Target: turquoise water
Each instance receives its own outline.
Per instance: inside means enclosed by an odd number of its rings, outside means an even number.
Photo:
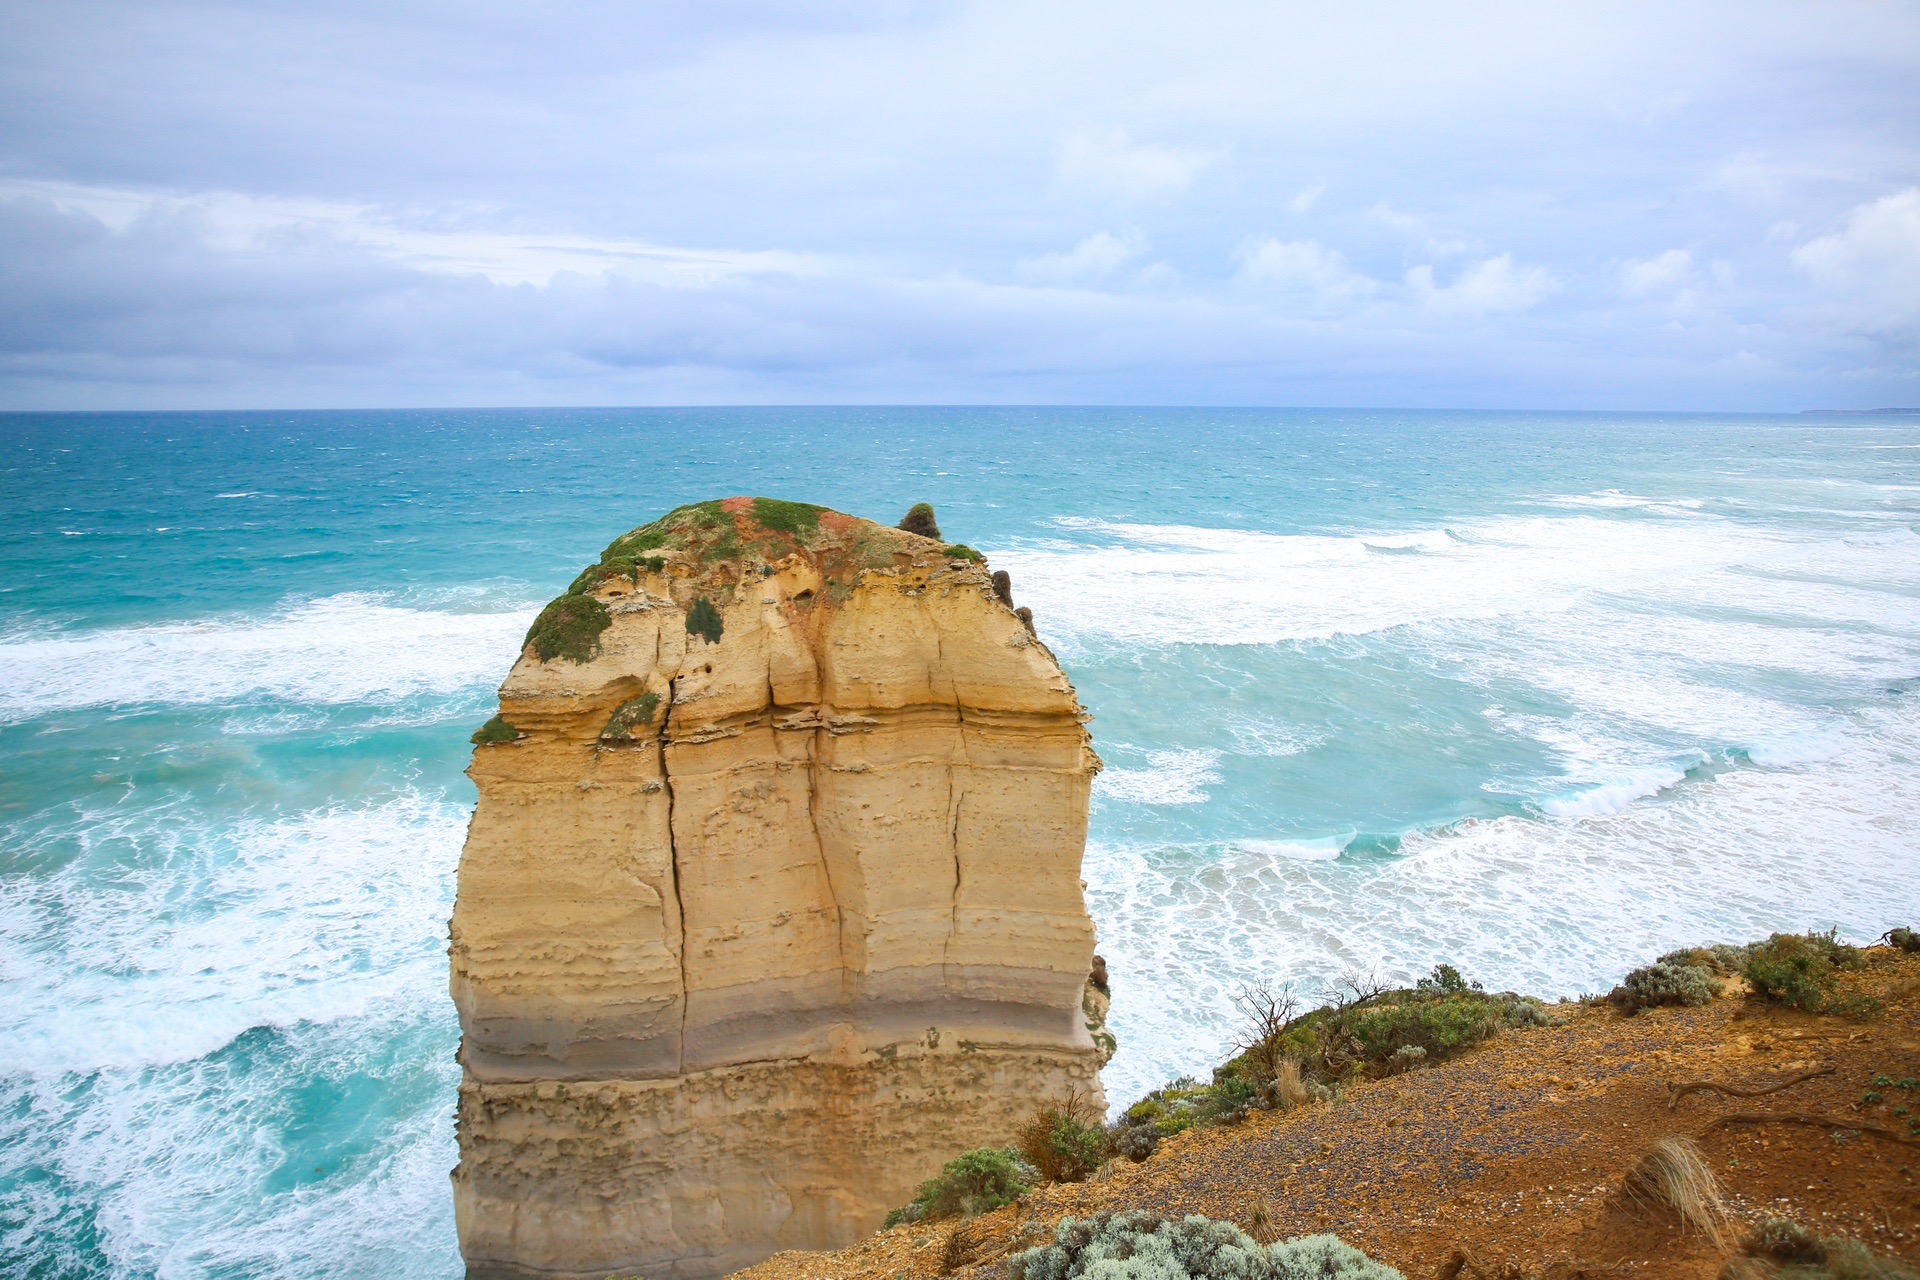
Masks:
[[[1920,917],[1920,424],[1912,420],[1248,411],[780,410],[0,416],[0,1273],[26,1277],[452,1277],[459,1273],[448,1201],[456,1025],[444,993],[445,918],[472,790],[460,770],[531,613],[613,536],[683,501],[742,492],[798,497],[891,521],[916,500],[934,501],[947,534],[987,550],[1078,683],[1103,757],[1085,877],[1116,986],[1116,1099],[1219,1060],[1239,982],[1288,977],[1309,991],[1351,969],[1402,980],[1446,959],[1487,983],[1558,996],[1603,988],[1636,960],[1675,944],[1831,924],[1857,940]]]

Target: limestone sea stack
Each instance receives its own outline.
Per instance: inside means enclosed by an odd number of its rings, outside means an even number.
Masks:
[[[1073,686],[966,547],[800,503],[739,498],[684,507],[615,541],[535,622],[473,755],[479,798],[462,859],[451,931],[451,987],[463,1030],[455,1201],[461,1246],[472,1278],[716,1277],[787,1248],[840,1247],[872,1229],[946,1161],[968,1148],[1006,1143],[1036,1105],[1073,1089],[1103,1105],[1097,1073],[1112,1051],[1103,992],[1088,985],[1095,944],[1080,877],[1095,757]]]

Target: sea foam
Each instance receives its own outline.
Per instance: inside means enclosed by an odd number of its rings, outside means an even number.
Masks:
[[[8,998],[0,1007],[0,1073],[54,1074],[167,1065],[202,1058],[252,1028],[344,1021],[404,993],[437,989],[444,981],[445,923],[466,813],[439,798],[414,791],[377,804],[339,806],[281,817],[251,815],[221,821],[180,803],[158,813],[131,803],[76,811],[65,830],[42,830],[37,840],[75,842],[83,852],[48,877],[14,882],[0,904],[0,971],[8,980]]]
[[[1681,581],[1733,565],[1791,560],[1805,541],[1715,518],[1651,521],[1572,515],[1487,519],[1458,527],[1459,537],[1437,529],[1338,537],[1083,521],[1068,526],[1079,542],[1020,546],[995,554],[993,563],[1012,572],[1021,595],[1031,598],[1049,641],[1070,655],[1108,644],[1265,644],[1363,634],[1424,622],[1486,618],[1564,609],[1598,594]],[[1377,554],[1378,547],[1419,554]]]
[[[1234,993],[1254,981],[1290,982],[1309,999],[1349,971],[1406,983],[1441,962],[1491,986],[1555,997],[1603,990],[1646,958],[1680,945],[1749,940],[1775,930],[1833,926],[1860,942],[1896,923],[1920,918],[1920,879],[1913,875],[1912,850],[1920,844],[1920,776],[1906,762],[1920,755],[1920,699],[1867,712],[1851,747],[1826,761],[1783,770],[1737,769],[1669,793],[1570,821],[1509,817],[1407,835],[1397,856],[1357,861],[1280,856],[1263,842],[1135,844],[1109,836],[1090,847],[1087,863],[1090,902],[1114,984],[1113,1026],[1121,1049],[1106,1073],[1110,1095],[1122,1102],[1181,1074],[1203,1075],[1226,1052],[1235,1024]]]
[[[260,696],[319,704],[375,703],[422,695],[446,694],[499,681],[533,612],[460,612],[402,606],[378,595],[351,593],[285,604],[263,618],[227,617],[191,622],[16,635],[0,640],[0,719],[15,720],[84,707],[210,704]]]

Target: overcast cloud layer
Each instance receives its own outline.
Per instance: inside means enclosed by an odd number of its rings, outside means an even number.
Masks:
[[[1758,409],[1920,404],[1920,5],[1859,3],[1540,4],[872,3],[517,4],[415,0],[199,4],[6,1],[0,8],[0,408],[937,401]]]

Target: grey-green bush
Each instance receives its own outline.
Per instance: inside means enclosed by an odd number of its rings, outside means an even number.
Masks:
[[[1331,1234],[1322,1234],[1276,1243],[1269,1251],[1274,1264],[1273,1280],[1404,1280],[1402,1273],[1373,1259]]]
[[[1718,989],[1710,968],[1703,965],[1676,963],[1665,959],[1633,971],[1609,994],[1608,999],[1629,1012],[1664,1006],[1700,1006],[1708,1004],[1714,999]]]
[[[1135,1162],[1145,1161],[1156,1152],[1160,1141],[1160,1135],[1157,1129],[1151,1122],[1136,1124],[1122,1124],[1110,1132],[1110,1143],[1116,1154]]]
[[[1920,1274],[1895,1257],[1876,1254],[1858,1240],[1844,1237],[1820,1238],[1791,1220],[1775,1218],[1764,1221],[1742,1242],[1742,1256],[1730,1260],[1721,1273],[1723,1280],[1914,1280]]]
[[[1236,1226],[1195,1215],[1172,1221],[1147,1212],[1102,1213],[1090,1219],[1067,1218],[1058,1226],[1055,1242],[1014,1256],[1009,1262],[1019,1280],[1364,1280],[1405,1280],[1400,1272],[1374,1261],[1330,1235],[1307,1237],[1264,1247]]]

